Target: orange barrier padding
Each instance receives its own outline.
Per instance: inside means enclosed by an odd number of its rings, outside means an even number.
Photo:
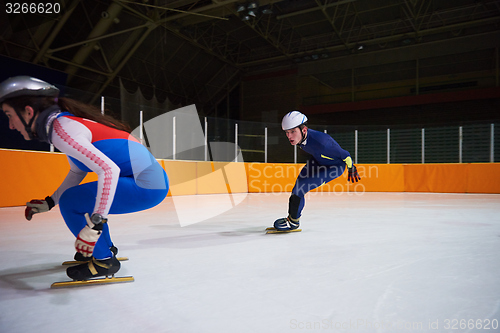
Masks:
[[[197,162],[197,194],[212,194],[235,193],[244,193],[248,192],[245,174],[245,167],[243,163],[229,162]]]
[[[347,182],[347,170],[339,177],[310,192],[353,192],[378,191],[397,192],[404,191],[404,170],[402,165],[394,164],[386,164],[364,165],[356,165],[361,178],[361,180],[357,183],[352,184]],[[254,163],[247,163],[248,191],[251,193],[264,193],[291,192],[295,183],[297,177],[304,164],[276,164]]]
[[[356,167],[360,177],[360,182],[351,183],[347,181],[348,173],[347,168],[341,176],[313,191],[328,192],[399,192],[404,191],[404,170],[402,165],[398,164],[357,164]]]
[[[383,192],[402,192],[404,189],[404,170],[402,164],[357,164],[356,167],[358,171],[360,179],[359,182],[351,183],[347,181],[347,177],[348,173],[347,168],[340,177],[331,181],[328,185],[333,185],[330,192]]]
[[[419,165],[404,165],[405,191],[410,192],[427,192],[450,193],[465,193],[467,188],[468,166],[467,164],[423,164]]]
[[[320,192],[431,192],[454,193],[500,193],[500,163],[479,163],[471,164],[356,164],[361,178],[359,183],[347,184],[347,170],[338,178],[314,190]],[[170,182],[170,195],[182,195],[205,194],[291,192],[297,176],[304,164],[243,163],[225,162],[206,162],[159,160],[168,175]],[[27,151],[0,149],[0,158],[3,162],[0,166],[1,178],[0,207],[21,206],[31,199],[41,199],[53,193],[62,182],[70,168],[65,154],[57,153]],[[83,182],[96,181],[97,175],[90,172]]]
[[[4,207],[9,206],[21,206],[32,199],[42,199],[53,194],[53,193],[64,179],[69,169],[69,164],[66,155],[60,153],[38,152],[30,151],[8,150],[1,149],[0,154],[1,158],[0,169],[1,178],[0,183],[0,206]]]
[[[467,179],[466,193],[500,193],[500,163],[482,163],[480,164],[467,164]]]
[[[300,171],[304,164],[283,164],[261,163],[246,163],[248,187],[248,193],[269,193],[290,192],[293,188],[296,179]]]
[[[245,163],[227,162],[214,162],[215,168],[216,170],[221,169],[223,172],[224,178],[226,182],[227,193],[248,193],[248,186],[246,172]],[[204,162],[198,162],[201,163],[206,163]]]
[[[93,172],[89,172],[83,180],[81,184],[95,181],[99,181],[98,180],[97,174],[96,174]],[[59,185],[60,184],[56,185],[59,186]]]
[[[405,187],[404,191],[411,192],[430,192],[430,187],[426,177],[426,171],[425,164],[420,165],[416,164],[409,165],[404,165],[404,179]]]
[[[224,175],[221,169],[216,169],[215,162],[198,162],[197,165],[197,172],[198,176],[197,181],[197,194],[221,194],[228,193],[226,182],[224,178]]]
[[[169,179],[169,196],[176,195],[193,195],[197,193],[197,162],[193,161],[184,161],[158,160],[166,172]]]
[[[404,170],[403,165],[399,164],[360,164],[357,168],[361,178],[360,183],[365,187],[365,191],[372,192],[400,192],[404,191]]]

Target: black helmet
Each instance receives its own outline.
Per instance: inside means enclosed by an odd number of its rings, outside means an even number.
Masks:
[[[0,104],[4,102],[7,99],[20,96],[41,96],[58,97],[59,93],[59,89],[53,85],[39,79],[28,76],[16,76],[8,79],[0,83]]]

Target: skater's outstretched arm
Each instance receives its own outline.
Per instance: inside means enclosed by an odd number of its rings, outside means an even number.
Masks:
[[[80,184],[83,180],[87,174],[87,172],[80,169],[76,166],[72,159],[68,158],[69,166],[70,164],[70,169],[64,180],[54,193],[51,196],[54,201],[55,206],[59,203],[60,196],[69,188]]]
[[[78,185],[86,177],[87,172],[81,170],[73,163],[71,159],[68,159],[70,165],[70,169],[67,175],[64,180],[55,192],[50,196],[48,196],[44,199],[34,199],[27,203],[25,211],[25,217],[28,221],[31,220],[34,214],[46,212],[52,209],[56,205],[58,204],[60,196],[67,189],[74,186]]]

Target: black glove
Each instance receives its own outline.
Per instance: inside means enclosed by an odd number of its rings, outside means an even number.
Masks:
[[[354,165],[350,168],[348,168],[348,182],[350,182],[354,183],[359,181],[360,179],[360,177],[355,166]]]

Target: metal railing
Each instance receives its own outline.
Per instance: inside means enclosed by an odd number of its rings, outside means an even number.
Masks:
[[[418,126],[392,126],[384,129],[379,126],[316,126],[310,124],[310,128],[324,132],[330,135],[346,150],[350,152],[355,163],[378,163],[382,164],[403,163],[491,163],[500,161],[500,135],[494,131],[499,128],[498,124],[492,123],[471,123],[458,126],[439,126],[422,128]],[[238,121],[216,118],[206,118],[206,143],[220,141],[233,142],[239,145],[245,162],[304,163],[309,156],[289,144],[279,124],[267,124],[256,122]]]

